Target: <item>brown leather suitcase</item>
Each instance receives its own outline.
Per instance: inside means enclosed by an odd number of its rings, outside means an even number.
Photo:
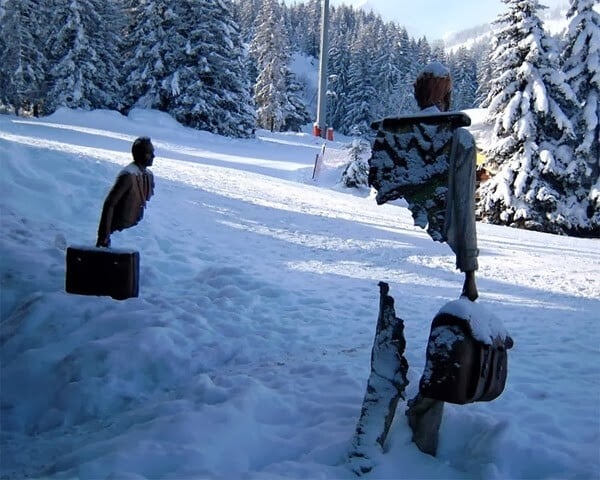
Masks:
[[[109,248],[103,248],[80,246],[68,246],[66,254],[66,283],[65,288],[67,293],[84,295],[109,296],[117,300],[121,300],[139,296],[139,252],[133,250]]]
[[[456,404],[465,404],[478,401],[490,401],[496,398],[503,392],[507,378],[508,363],[507,350],[512,347],[512,339],[496,339],[490,346],[474,338],[464,320],[449,314],[442,313],[436,316],[432,323],[427,349],[425,370],[419,384],[419,392],[425,397]]]

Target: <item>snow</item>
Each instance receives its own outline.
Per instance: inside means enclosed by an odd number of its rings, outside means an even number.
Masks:
[[[430,63],[420,72],[423,74],[429,74],[436,78],[445,78],[450,76],[450,72],[449,69],[439,62],[435,61]]]
[[[439,314],[446,313],[465,320],[469,326],[471,332],[474,338],[490,346],[496,338],[506,339],[509,335],[502,321],[488,309],[475,302],[473,302],[463,297],[445,304],[439,311]]]
[[[378,206],[369,189],[345,189],[335,182],[342,167],[324,163],[316,181],[311,179],[315,158],[324,141],[306,133],[280,134],[258,130],[256,139],[231,139],[181,127],[165,114],[134,109],[127,118],[111,111],[60,110],[50,117],[35,120],[0,115],[1,309],[0,350],[2,478],[169,479],[306,479],[355,478],[346,461],[365,391],[379,302],[378,281],[388,282],[398,316],[404,320],[409,365],[407,399],[415,395],[423,369],[431,320],[443,306],[458,299],[463,280],[449,246],[432,241],[399,202]],[[592,479],[600,476],[600,252],[598,240],[564,237],[479,223],[478,307],[492,313],[516,341],[510,352],[506,391],[494,402],[445,406],[437,458],[422,454],[412,442],[401,401],[384,450],[374,457],[375,469],[364,478],[449,479]],[[130,143],[140,135],[150,136],[157,150],[153,168],[157,188],[140,225],[112,236],[114,248],[138,248],[141,262],[140,297],[123,301],[65,294],[65,251],[68,245],[94,245],[101,205],[119,170],[130,162]],[[352,140],[336,134],[336,141],[327,142],[327,152],[346,151]]]

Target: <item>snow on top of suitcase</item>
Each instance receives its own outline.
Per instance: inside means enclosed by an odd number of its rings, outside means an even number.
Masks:
[[[495,339],[499,338],[505,341],[509,335],[504,326],[503,322],[490,311],[481,305],[471,301],[464,297],[458,299],[447,303],[439,310],[438,314],[448,314],[463,319],[468,323],[474,338],[490,346]]]
[[[69,245],[68,248],[77,250],[88,251],[98,251],[117,254],[128,254],[135,253],[137,250],[133,248],[129,248],[99,247],[87,245]]]

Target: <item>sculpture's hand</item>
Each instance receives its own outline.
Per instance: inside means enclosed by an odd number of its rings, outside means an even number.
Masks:
[[[106,238],[102,238],[98,237],[96,245],[96,247],[100,247],[109,248],[111,244],[110,236],[109,234]]]
[[[465,279],[462,291],[461,296],[466,296],[469,300],[474,301],[478,298],[478,293],[476,284],[475,279],[475,271],[469,271],[465,273]]]

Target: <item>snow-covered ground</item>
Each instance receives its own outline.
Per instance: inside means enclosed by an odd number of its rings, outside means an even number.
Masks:
[[[447,302],[457,299],[463,283],[448,245],[433,242],[425,232],[413,226],[409,212],[400,203],[377,206],[369,189],[347,190],[336,183],[340,172],[339,160],[350,138],[327,142],[325,162],[316,180],[311,179],[314,161],[323,141],[306,134],[274,134],[258,130],[256,140],[229,139],[181,127],[164,114],[136,110],[127,118],[113,112],[61,110],[49,117],[35,120],[0,115],[1,427],[0,478],[165,479],[355,478],[346,460],[364,395],[379,303],[377,281],[388,281],[398,316],[404,319],[409,366],[408,397],[415,395],[423,368],[430,321]],[[374,458],[376,467],[364,478],[425,479],[599,479],[600,473],[600,242],[479,224],[480,267],[478,303],[501,319],[516,343],[509,353],[509,376],[505,391],[496,401],[445,408],[437,458],[423,454],[414,446],[401,402],[384,451]],[[136,247],[141,255],[140,297],[123,301],[64,293],[66,245],[94,244],[101,205],[119,169],[130,161],[130,142],[139,135],[150,135],[156,147],[156,193],[140,226],[113,235],[113,247]]]

